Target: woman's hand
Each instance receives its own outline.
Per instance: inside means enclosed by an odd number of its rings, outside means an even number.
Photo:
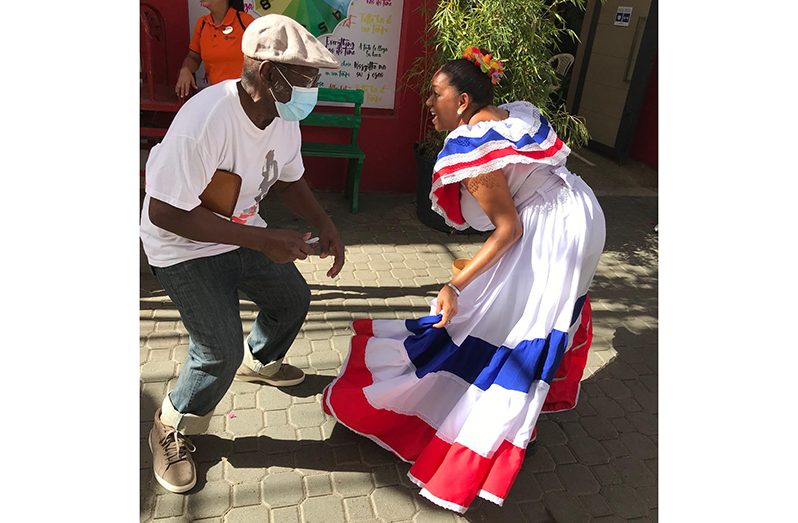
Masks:
[[[432,326],[435,328],[440,328],[445,327],[458,312],[458,297],[452,288],[446,285],[439,292],[437,296],[436,314],[442,314],[441,320]]]
[[[178,79],[176,84],[175,91],[178,97],[182,99],[188,95],[192,86],[196,91],[197,87],[195,76],[188,67],[183,66],[180,70]]]

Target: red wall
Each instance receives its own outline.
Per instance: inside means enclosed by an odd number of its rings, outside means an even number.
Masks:
[[[358,141],[366,155],[360,185],[361,192],[416,192],[416,169],[412,146],[419,138],[422,114],[421,95],[403,87],[403,75],[411,67],[413,59],[422,52],[420,40],[424,22],[417,11],[421,0],[404,0],[397,73],[397,86],[394,110],[372,109],[363,109]],[[346,173],[346,159],[305,158],[306,178],[314,188],[324,190],[344,190]],[[302,136],[313,141],[346,141],[350,138],[343,129],[304,128]]]
[[[645,95],[638,122],[635,139],[631,152],[631,157],[638,160],[655,169],[658,168],[658,69],[657,61],[655,58],[647,85]]]

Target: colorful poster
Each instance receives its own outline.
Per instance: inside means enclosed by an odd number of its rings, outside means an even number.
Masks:
[[[365,93],[364,107],[392,109],[394,104],[403,0],[255,0],[254,4],[246,1],[245,6],[254,16],[275,13],[290,16],[300,22],[315,36],[321,40],[338,59],[342,67],[336,71],[323,70],[319,85],[324,87],[350,89],[363,89]]]

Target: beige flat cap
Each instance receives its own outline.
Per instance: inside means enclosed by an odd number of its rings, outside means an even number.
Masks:
[[[283,15],[269,14],[255,19],[245,30],[242,41],[242,50],[244,55],[253,59],[320,68],[338,68],[339,65],[334,55],[316,38],[300,24],[291,18]]]

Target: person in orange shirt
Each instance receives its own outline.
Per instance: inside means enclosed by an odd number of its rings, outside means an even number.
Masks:
[[[240,77],[243,64],[243,56],[241,48],[241,41],[245,28],[255,19],[243,10],[243,0],[201,0],[199,4],[209,10],[209,14],[198,18],[189,46],[189,51],[181,67],[176,85],[176,93],[179,98],[185,98],[189,93],[191,88],[197,89],[195,74],[201,63],[204,63],[208,81],[212,85],[227,79],[236,79]]]

